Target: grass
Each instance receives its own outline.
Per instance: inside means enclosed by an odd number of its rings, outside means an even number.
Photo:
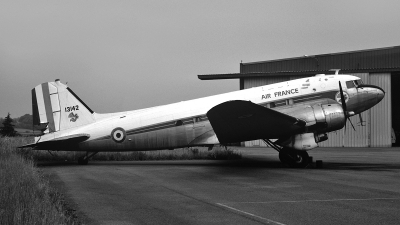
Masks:
[[[66,214],[62,200],[62,196],[54,189],[50,187],[49,182],[40,172],[35,166],[32,160],[16,152],[15,147],[26,144],[31,141],[27,138],[0,138],[0,224],[74,224],[72,217]]]
[[[229,148],[225,149],[224,147],[214,147],[213,150],[209,151],[205,148],[196,148],[193,147],[189,148],[184,148],[173,150],[142,151],[126,152],[101,152],[95,155],[89,160],[106,161],[133,161],[156,160],[198,160],[202,159],[215,160],[222,160],[241,159],[242,156],[240,152]],[[21,150],[20,153],[37,161],[56,161],[60,160],[77,161],[79,157],[84,155],[86,153],[84,152],[52,151],[54,152],[41,151]]]

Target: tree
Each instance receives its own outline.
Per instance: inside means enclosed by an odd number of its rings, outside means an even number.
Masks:
[[[4,137],[5,136],[7,136],[12,137],[17,135],[17,133],[14,129],[14,125],[12,124],[13,120],[10,116],[10,113],[8,113],[7,117],[5,117],[2,124],[3,124],[3,127],[0,128],[0,135]]]
[[[32,129],[33,123],[33,116],[28,114],[26,114],[18,118],[14,118],[14,128],[21,128],[28,129]]]

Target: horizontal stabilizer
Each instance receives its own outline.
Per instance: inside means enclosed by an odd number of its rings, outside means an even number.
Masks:
[[[234,100],[222,103],[214,107],[207,112],[207,116],[217,136],[220,143],[232,143],[260,139],[276,139],[280,137],[287,136],[300,132],[304,129],[306,122],[302,120],[253,103],[249,101]]]
[[[34,143],[18,147],[18,148],[22,148],[31,147],[37,150],[69,150],[72,148],[76,148],[78,143],[82,142],[90,138],[90,134],[73,134],[75,135],[70,135],[53,139],[52,140]]]

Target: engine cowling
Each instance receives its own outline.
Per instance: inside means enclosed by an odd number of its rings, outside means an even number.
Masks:
[[[294,135],[289,138],[285,140],[280,140],[279,145],[293,149],[300,150],[309,150],[318,147],[318,143],[327,140],[328,138],[326,133],[333,131],[338,130],[344,127],[346,119],[343,109],[340,104],[315,104],[317,105],[310,106],[300,109],[298,108],[294,110],[289,114],[305,121],[306,121],[307,127],[305,133],[299,134]]]
[[[323,133],[334,131],[343,128],[346,120],[345,115],[343,109],[340,104],[316,104],[311,106],[304,106],[294,107],[286,110],[282,110],[282,112],[302,120],[306,122],[307,127],[306,132]]]
[[[316,129],[317,129],[319,133],[323,133],[338,130],[344,127],[346,120],[346,118],[342,107],[338,104],[324,104],[322,105],[316,105],[312,106],[314,114],[316,125]]]

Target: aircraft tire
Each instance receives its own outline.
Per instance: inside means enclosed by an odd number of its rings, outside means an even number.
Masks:
[[[78,164],[81,165],[87,165],[88,163],[88,159],[84,159],[84,157],[80,157],[79,159],[78,157]]]
[[[291,158],[286,151],[282,149],[279,153],[279,158],[281,162],[282,163],[286,165],[289,165],[291,160],[292,160]]]
[[[279,152],[279,158],[282,163],[287,165],[292,168],[305,168],[309,163],[309,156],[307,152],[306,151],[290,150],[289,150],[285,148]]]
[[[296,151],[296,156],[297,160],[295,160],[293,165],[292,166],[292,167],[297,168],[305,168],[309,163],[309,154],[305,151]]]

